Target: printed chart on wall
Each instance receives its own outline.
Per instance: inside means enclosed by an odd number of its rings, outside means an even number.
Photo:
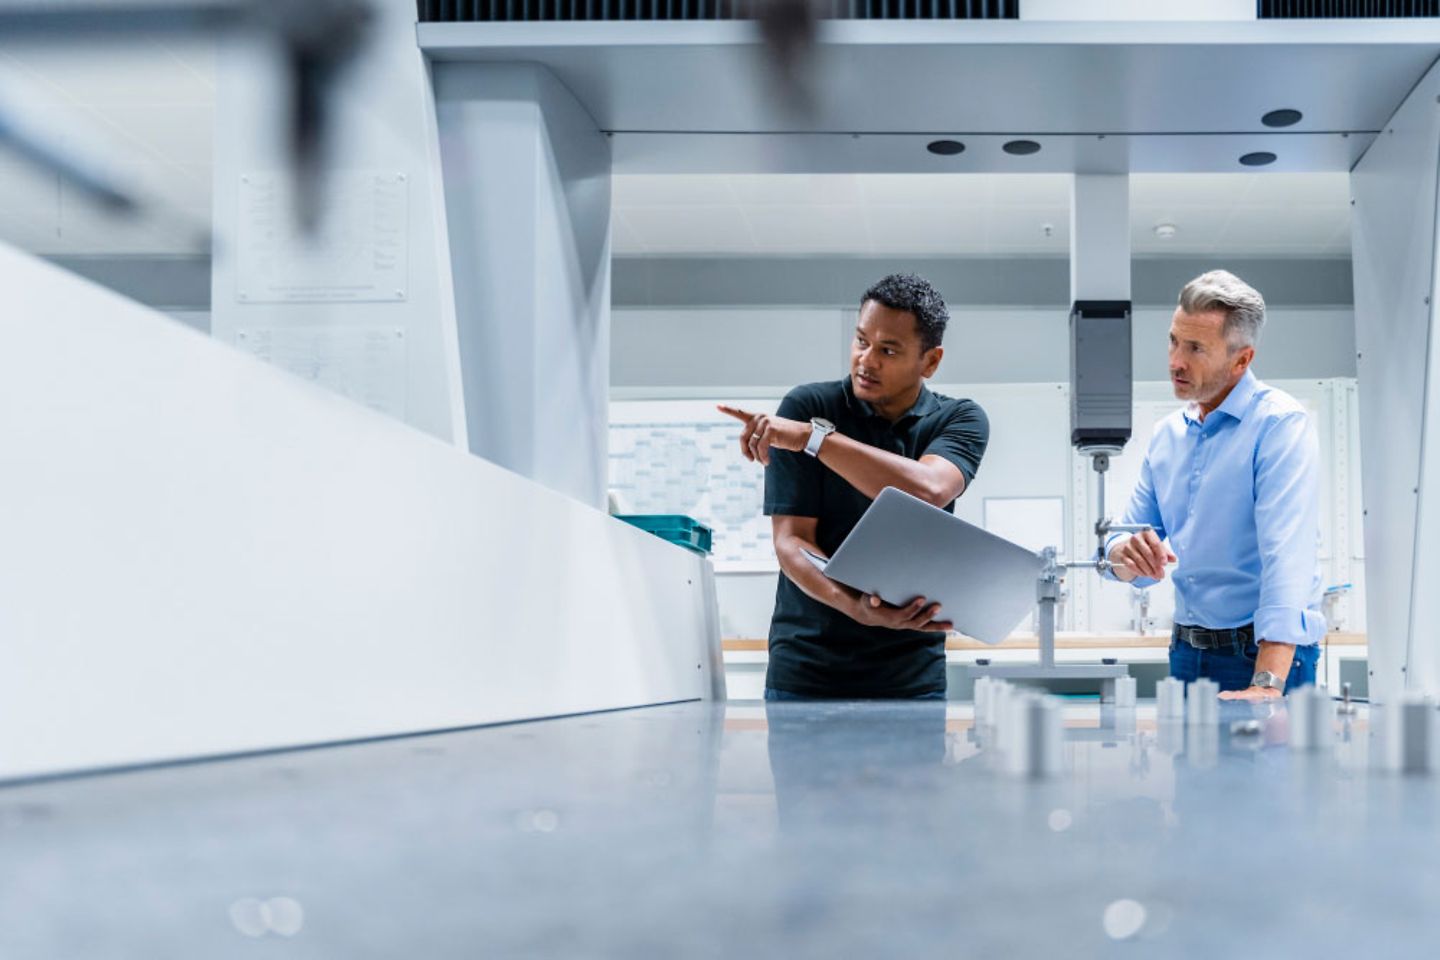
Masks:
[[[406,417],[407,357],[404,329],[390,324],[365,324],[342,327],[293,324],[246,324],[236,328],[233,341],[237,348],[306,380],[401,420]]]
[[[717,572],[773,571],[777,568],[770,536],[770,521],[763,515],[764,469],[744,459],[736,442],[742,427],[737,421],[721,416],[710,402],[693,401],[620,401],[612,403],[609,433],[609,487],[625,512],[644,514],[684,514],[703,522],[714,531],[713,558]],[[756,412],[772,412],[777,400],[743,401],[742,406]]]
[[[286,175],[259,171],[242,174],[239,185],[237,300],[246,303],[321,302],[393,302],[406,300],[408,280],[408,208],[406,174],[392,171],[331,171],[325,180],[317,236],[307,236],[292,216],[294,186]]]

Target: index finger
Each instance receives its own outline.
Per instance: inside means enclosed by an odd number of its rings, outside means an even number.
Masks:
[[[717,404],[717,410],[722,413],[742,421],[750,421],[755,415],[738,408],[720,404]]]

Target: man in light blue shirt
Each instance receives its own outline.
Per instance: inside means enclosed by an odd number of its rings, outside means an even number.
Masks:
[[[1211,271],[1185,286],[1170,328],[1169,371],[1176,397],[1189,403],[1156,426],[1124,522],[1150,525],[1154,531],[1112,539],[1106,548],[1117,578],[1145,588],[1164,578],[1167,562],[1175,566],[1175,623],[1170,649],[1171,675],[1188,682],[1203,676],[1219,682],[1223,698],[1258,700],[1283,696],[1285,690],[1314,682],[1319,641],[1327,629],[1321,613],[1318,444],[1306,410],[1296,399],[1259,381],[1250,369],[1264,322],[1264,302],[1259,293],[1226,271]]]

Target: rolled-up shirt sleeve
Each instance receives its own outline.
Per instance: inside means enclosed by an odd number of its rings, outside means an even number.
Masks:
[[[1155,491],[1150,459],[1148,453],[1142,465],[1139,478],[1121,522],[1126,525],[1145,524],[1153,528],[1162,541],[1167,537]],[[1134,535],[1127,533],[1116,533],[1107,539],[1101,559],[1108,557],[1113,546],[1122,540]],[[1129,582],[1133,587],[1146,588],[1159,583],[1157,579],[1138,576]],[[1104,569],[1101,576],[1113,580],[1120,580],[1110,569]]]
[[[1261,566],[1260,598],[1254,621],[1257,639],[1296,645],[1316,644],[1322,638],[1326,629],[1323,616],[1310,607],[1317,589],[1316,576],[1319,541],[1320,479],[1318,441],[1308,415],[1301,410],[1276,419],[1258,444],[1255,463],[1255,519]]]
[[[932,455],[938,456],[950,462],[960,469],[965,479],[967,489],[974,481],[988,444],[990,429],[988,418],[983,409],[972,401],[963,401],[958,404],[941,432],[921,453],[921,457]]]

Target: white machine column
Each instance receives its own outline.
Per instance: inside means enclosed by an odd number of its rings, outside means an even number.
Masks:
[[[433,67],[455,293],[460,359],[470,451],[597,508],[604,504],[609,391],[610,243],[610,153],[608,140],[579,102],[543,66],[440,63]]]
[[[1411,93],[1352,172],[1352,232],[1358,383],[1361,431],[1370,695],[1373,700],[1396,701],[1403,691],[1440,692],[1440,642],[1435,631],[1440,619],[1440,557],[1435,546],[1440,543],[1440,344],[1434,334],[1434,304],[1437,293],[1437,160],[1440,142],[1440,69],[1432,69]]]
[[[1076,174],[1072,181],[1070,270],[1072,302],[1083,300],[1129,301],[1131,297],[1131,265],[1128,174]]]
[[[1110,454],[1122,449],[1130,437],[1133,405],[1133,370],[1131,316],[1131,265],[1128,174],[1076,174],[1072,180],[1070,269],[1071,289],[1071,444],[1091,459],[1091,498],[1097,507],[1089,523],[1076,523],[1071,551],[1078,559],[1094,549],[1089,539],[1097,536],[1096,523],[1106,518],[1104,483]],[[1077,628],[1089,627],[1090,595],[1095,586],[1092,576],[1071,577]],[[1089,513],[1076,505],[1075,516],[1083,519]]]

